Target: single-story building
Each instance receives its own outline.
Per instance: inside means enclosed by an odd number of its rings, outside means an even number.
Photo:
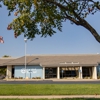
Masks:
[[[12,57],[4,58],[0,58],[0,68],[6,67],[4,68],[8,69],[6,71],[6,78],[26,78],[33,79],[37,78],[44,79],[51,79],[49,78],[62,79],[73,78],[86,79],[90,78],[91,79],[95,79],[100,78],[100,54],[75,54],[71,55],[65,54],[66,55],[62,54],[64,55],[27,55],[26,58],[26,64],[25,61],[25,56],[17,58],[10,58]]]

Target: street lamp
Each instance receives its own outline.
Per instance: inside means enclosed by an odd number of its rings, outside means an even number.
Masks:
[[[28,39],[24,38],[25,44],[25,79],[26,77],[26,46],[27,40]]]

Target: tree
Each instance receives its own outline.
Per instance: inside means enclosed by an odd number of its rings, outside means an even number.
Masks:
[[[16,37],[22,34],[29,39],[33,39],[37,33],[37,35],[40,35],[46,37],[47,35],[51,36],[55,33],[56,33],[55,29],[57,29],[60,31],[62,31],[62,22],[69,20],[71,21],[71,23],[75,24],[79,26],[79,25],[85,28],[89,31],[91,32],[91,33],[98,42],[100,43],[100,36],[94,28],[86,21],[86,17],[91,14],[93,15],[100,10],[100,2],[95,0],[2,0],[3,4],[7,7],[9,11],[9,15],[12,13],[10,12],[14,12],[15,18],[8,26],[7,29],[9,30],[13,29],[14,31],[15,37]]]
[[[7,58],[8,57],[12,57],[8,55],[4,55],[3,57]]]

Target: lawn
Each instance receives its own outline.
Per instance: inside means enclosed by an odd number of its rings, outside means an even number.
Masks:
[[[96,94],[100,95],[100,84],[0,84],[0,95],[94,95]]]

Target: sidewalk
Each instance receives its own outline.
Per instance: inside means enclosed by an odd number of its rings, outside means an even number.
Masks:
[[[6,81],[100,81],[100,79],[3,79]]]
[[[26,99],[31,98],[35,99],[46,98],[50,99],[57,98],[100,98],[100,95],[59,95],[61,96],[57,95],[59,96],[55,95],[49,95],[47,96],[0,96],[0,98],[14,98],[23,99],[28,98]]]

